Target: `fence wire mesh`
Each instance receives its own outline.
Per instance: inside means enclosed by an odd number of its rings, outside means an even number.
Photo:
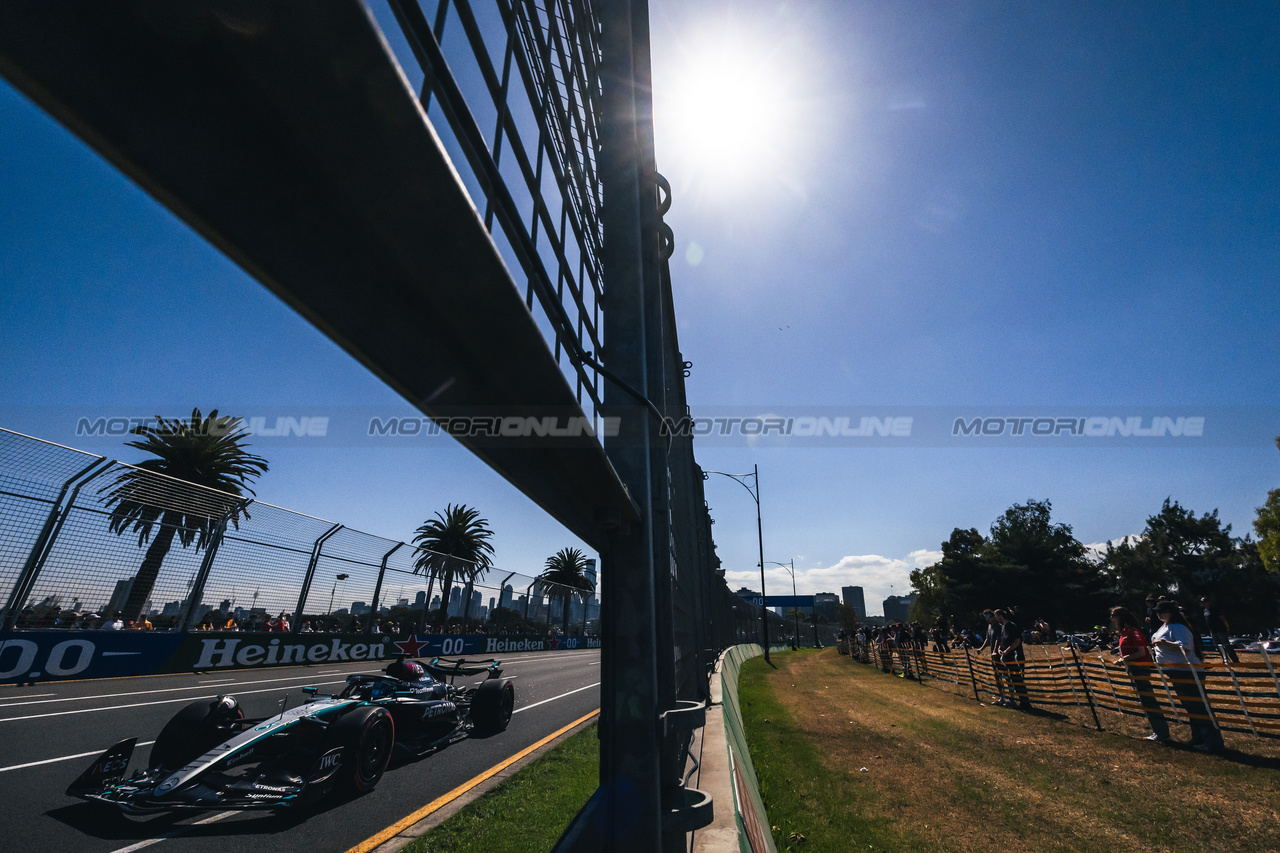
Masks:
[[[161,563],[142,612],[157,629],[264,627],[269,619],[283,615],[297,628],[350,631],[494,631],[508,633],[558,631],[594,634],[599,616],[598,597],[499,567],[459,567],[449,590],[442,589],[443,579],[414,571],[424,549],[268,504],[209,489],[0,428],[0,595],[5,604],[1,617],[6,628],[95,628],[122,611],[143,561],[151,554]],[[112,510],[122,482],[128,486],[131,498],[151,508],[155,520],[144,532],[133,525],[112,527]]]
[[[599,353],[602,346],[601,187],[596,171],[600,106],[599,19],[593,0],[501,0],[473,5],[469,0],[389,0],[369,4],[468,190],[505,261],[525,290],[526,301],[589,418],[597,415],[601,402],[600,380],[573,355],[578,352]]]

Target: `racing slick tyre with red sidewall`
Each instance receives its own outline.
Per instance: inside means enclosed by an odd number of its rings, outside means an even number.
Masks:
[[[218,699],[197,701],[180,710],[163,728],[152,747],[148,763],[150,768],[178,769],[207,752],[232,735],[237,724],[245,717],[234,697],[219,697]]]
[[[508,726],[514,710],[515,693],[512,681],[505,679],[490,679],[481,683],[472,700],[470,708],[470,717],[474,725],[475,732],[480,735],[494,734],[505,730]]]
[[[343,747],[341,767],[335,776],[337,786],[348,791],[367,792],[375,788],[389,764],[395,740],[394,720],[386,709],[378,707],[363,707],[344,715],[334,723],[330,732],[330,744]]]

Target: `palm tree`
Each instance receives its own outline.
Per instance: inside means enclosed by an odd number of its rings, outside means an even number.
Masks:
[[[126,445],[154,455],[120,473],[107,496],[106,506],[110,508],[110,530],[119,536],[128,530],[138,534],[139,547],[151,540],[141,565],[134,578],[122,612],[124,620],[138,620],[151,593],[163,561],[176,537],[185,549],[194,543],[197,549],[205,548],[228,520],[238,528],[239,517],[249,518],[243,493],[254,494],[247,484],[268,470],[267,460],[247,452],[242,440],[247,437],[238,418],[220,417],[216,409],[204,417],[194,408],[189,422],[156,417],[156,426],[139,425],[130,432],[142,438]],[[204,493],[193,499],[185,496],[192,492],[165,480],[165,476],[221,492],[227,497]]]
[[[583,552],[574,548],[565,548],[546,560],[544,572],[536,579],[549,586],[548,597],[551,601],[560,600],[562,604],[562,633],[568,634],[569,603],[575,595],[584,599],[596,589],[592,580],[586,573],[588,564]]]
[[[455,578],[460,577],[472,583],[480,573],[490,568],[493,548],[489,541],[493,534],[486,519],[481,518],[477,510],[461,504],[456,505],[449,504],[443,514],[438,513],[418,528],[412,541],[421,550],[414,564],[414,573],[420,572],[430,579],[422,614],[419,618],[419,631],[425,621],[433,584],[436,578],[441,578],[441,610],[446,613],[450,594]]]

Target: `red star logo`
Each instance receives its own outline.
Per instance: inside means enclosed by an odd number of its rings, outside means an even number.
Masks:
[[[394,645],[398,647],[401,653],[411,658],[415,658],[419,656],[422,649],[428,644],[418,640],[416,634],[403,641],[395,641]]]
[[[553,637],[548,640],[548,648],[551,650],[555,650],[558,648],[559,638]]]

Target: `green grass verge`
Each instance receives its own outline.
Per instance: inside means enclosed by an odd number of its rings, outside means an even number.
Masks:
[[[554,748],[405,848],[405,853],[523,853],[552,848],[571,820],[587,801],[598,786],[598,744],[596,726],[592,724]]]
[[[765,676],[772,671],[760,656],[744,663],[739,683],[739,697],[748,745],[777,847],[781,851],[902,851],[916,848],[915,838],[895,827],[893,820],[884,816],[872,816],[877,806],[867,793],[849,789],[843,774],[828,770],[814,745],[785,708],[777,700]],[[813,654],[803,650],[794,654]]]
[[[1140,724],[1127,733],[1103,732],[1050,708],[1027,714],[979,704],[966,695],[894,678],[830,652],[774,653],[773,668],[758,657],[744,664],[738,684],[746,735],[778,849],[842,853],[864,850],[963,853],[1001,849],[1062,853],[1149,853],[1154,850],[1229,850],[1233,853],[1273,853],[1280,848],[1280,829],[1273,804],[1280,795],[1280,758],[1274,742],[1232,734],[1225,753],[1208,757],[1181,746],[1164,746],[1144,741]],[[1186,726],[1176,726],[1175,736],[1186,737]]]

